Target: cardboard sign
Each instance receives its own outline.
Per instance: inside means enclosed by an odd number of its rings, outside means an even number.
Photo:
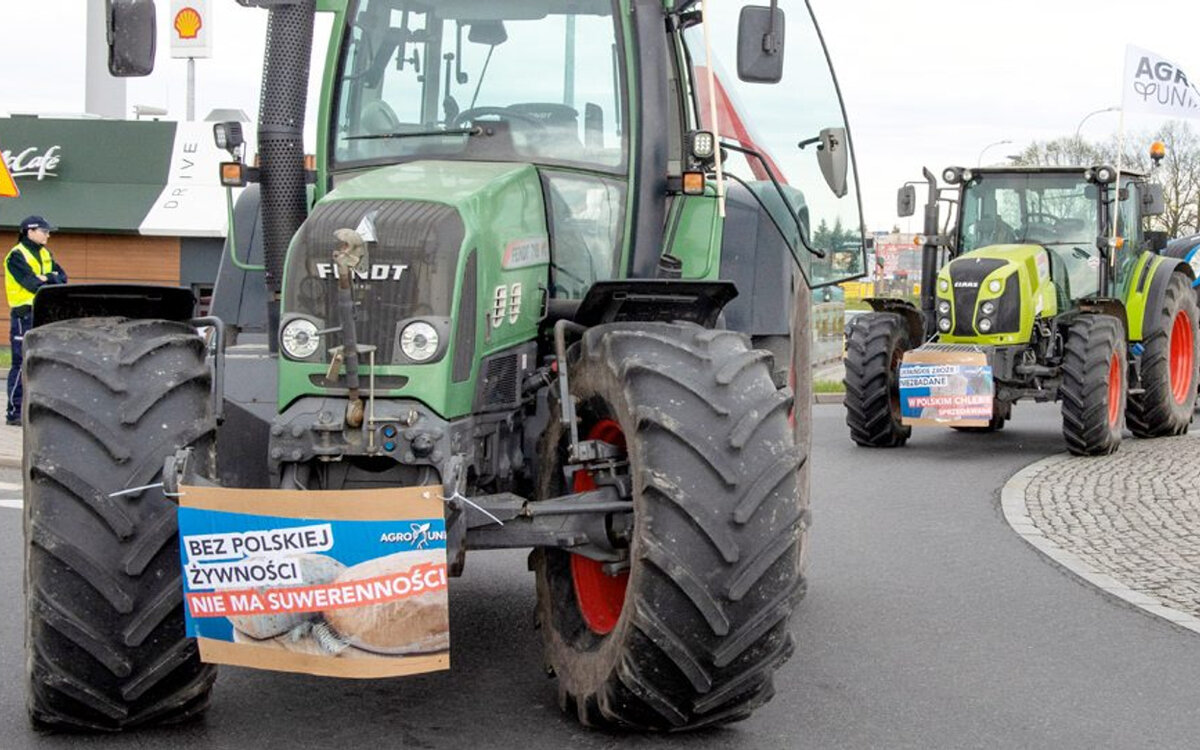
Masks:
[[[993,414],[994,386],[992,368],[988,365],[986,355],[980,351],[918,349],[905,353],[899,375],[899,388],[902,424],[917,426],[987,426]]]
[[[445,526],[440,487],[321,492],[311,491],[249,490],[186,486],[182,488],[178,516],[187,635],[197,638],[202,661],[274,670],[344,677],[387,677],[449,669],[449,618]]]

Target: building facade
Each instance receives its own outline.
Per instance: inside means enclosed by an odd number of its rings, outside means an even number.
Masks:
[[[200,298],[207,298],[217,274],[227,223],[226,193],[219,183],[218,162],[230,158],[213,144],[211,123],[51,118],[21,115],[0,119],[0,152],[20,191],[20,197],[0,199],[0,249],[6,253],[16,243],[18,223],[28,215],[41,215],[58,228],[48,245],[74,283],[140,283],[176,285],[191,289]],[[7,344],[8,326],[0,327],[0,343]],[[0,295],[0,308],[7,320],[8,304]]]

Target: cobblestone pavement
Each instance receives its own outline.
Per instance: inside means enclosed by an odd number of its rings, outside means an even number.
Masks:
[[[1092,458],[1056,456],[1035,463],[1018,474],[1005,487],[1003,501],[1009,522],[1034,546],[1102,588],[1188,628],[1200,631],[1200,439],[1186,436],[1151,440],[1125,440],[1113,456]]]

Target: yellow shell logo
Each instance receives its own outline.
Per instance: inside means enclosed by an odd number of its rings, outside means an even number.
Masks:
[[[177,14],[174,20],[174,29],[178,32],[181,39],[195,39],[203,24],[200,14],[193,8],[189,7],[184,7]]]

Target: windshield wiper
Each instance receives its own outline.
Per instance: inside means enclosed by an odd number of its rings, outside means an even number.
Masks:
[[[375,134],[369,134],[345,136],[345,140],[365,140],[410,138],[452,135],[478,135],[482,133],[482,128],[477,127],[456,129],[421,131],[410,131]]]

